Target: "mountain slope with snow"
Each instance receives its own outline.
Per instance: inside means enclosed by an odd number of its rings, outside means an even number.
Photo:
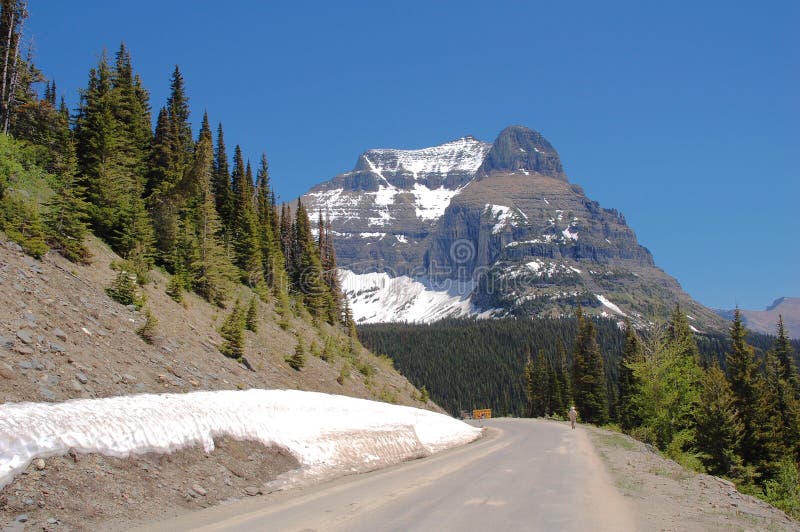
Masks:
[[[621,316],[642,324],[663,318],[677,302],[695,316],[704,330],[722,329],[725,321],[684,293],[677,281],[655,266],[651,253],[637,241],[636,235],[617,210],[604,208],[586,196],[581,187],[569,182],[555,148],[539,133],[517,125],[504,129],[490,146],[470,137],[423,150],[369,150],[361,155],[355,169],[313,188],[304,198],[312,217],[321,214],[331,220],[339,267],[364,277],[348,277],[348,281],[365,285],[347,291],[360,322],[391,321],[429,321],[443,317],[486,314],[548,317],[570,315],[578,304],[589,314]],[[542,271],[531,271],[530,264],[541,264]]]

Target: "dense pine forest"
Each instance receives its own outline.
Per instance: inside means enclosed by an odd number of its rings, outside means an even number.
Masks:
[[[339,324],[354,332],[352,318],[340,291],[331,231],[323,219],[311,221],[303,204],[279,205],[271,183],[266,153],[253,166],[236,144],[230,160],[222,123],[213,130],[207,113],[203,115],[198,135],[193,138],[187,87],[178,65],[170,79],[170,95],[156,113],[154,128],[150,95],[134,68],[131,53],[123,43],[111,57],[104,51],[97,64],[89,70],[77,110],[70,112],[54,81],[46,79],[21,48],[21,30],[27,16],[25,1],[3,0],[0,28],[0,59],[2,63],[0,101],[0,230],[37,258],[52,248],[74,262],[91,261],[84,239],[91,230],[123,258],[117,280],[107,292],[120,302],[137,304],[137,284],[147,283],[150,269],[157,266],[172,274],[167,291],[177,302],[189,290],[224,308],[233,283],[244,283],[265,299],[274,298],[280,313],[307,311],[315,321]],[[241,352],[235,348],[247,321],[244,306],[235,302],[230,325],[222,331],[228,342],[224,352],[236,358]]]
[[[591,320],[578,312],[574,319],[544,320],[511,319],[497,320],[447,320],[425,325],[403,324],[364,325],[359,328],[360,339],[373,351],[387,354],[417,387],[426,387],[432,398],[453,414],[476,408],[492,408],[496,415],[565,417],[569,405],[576,405],[582,421],[615,427],[651,444],[690,468],[732,478],[742,490],[758,495],[796,516],[800,515],[800,475],[800,375],[797,371],[800,342],[789,339],[781,321],[776,325],[777,336],[747,334],[737,311],[729,336],[692,334],[686,315],[677,307],[669,324],[643,332],[607,319]]]

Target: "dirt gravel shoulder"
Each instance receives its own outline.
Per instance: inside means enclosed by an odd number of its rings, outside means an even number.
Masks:
[[[166,454],[145,454],[122,459],[96,454],[70,454],[33,462],[26,470],[0,491],[0,525],[5,530],[48,530],[71,531],[98,530],[127,530],[143,522],[167,519],[229,500],[261,494],[263,484],[300,465],[285,449],[224,437],[215,440],[215,449],[207,454],[198,446]]]
[[[757,530],[800,531],[800,523],[776,508],[754,497],[739,493],[731,482],[720,478],[687,470],[675,462],[661,456],[651,447],[626,435],[590,426],[584,426],[617,487],[629,502],[635,517],[637,530],[681,531],[706,531]]]

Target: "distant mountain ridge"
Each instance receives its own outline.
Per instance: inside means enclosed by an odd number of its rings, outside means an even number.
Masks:
[[[590,314],[604,314],[643,323],[662,320],[678,301],[685,308],[697,330],[724,328],[724,320],[684,293],[677,282],[655,266],[651,253],[640,244],[620,213],[587,198],[580,186],[570,183],[556,150],[540,133],[520,125],[505,128],[491,145],[469,136],[421,150],[370,149],[360,156],[354,169],[312,188],[302,199],[311,214],[330,218],[340,267],[346,270],[343,283],[358,322],[401,321],[429,321],[449,316],[569,316],[579,304]]]
[[[791,338],[800,339],[800,297],[782,297],[777,299],[763,311],[740,309],[745,326],[754,332],[775,335],[778,316],[782,316],[787,333]],[[727,319],[732,319],[734,310],[716,310],[719,315]]]

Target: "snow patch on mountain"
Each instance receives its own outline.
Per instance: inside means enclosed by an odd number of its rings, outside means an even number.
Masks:
[[[527,220],[527,216],[518,209],[514,209],[506,206],[489,204],[487,203],[484,208],[485,215],[491,220],[495,222],[492,229],[492,234],[496,234],[500,232],[507,226],[518,226],[520,219]]]
[[[618,306],[611,302],[605,297],[602,295],[595,294],[595,296],[601,303],[603,305],[615,313],[627,317],[627,314],[622,311]]]
[[[565,240],[570,240],[577,241],[578,237],[578,234],[573,228],[569,227],[562,231],[562,235],[563,235]]]
[[[365,152],[365,157],[368,161],[371,170],[383,178],[383,173],[408,171],[416,180],[420,175],[433,174],[446,175],[452,173],[475,174],[492,145],[470,137],[465,137],[437,146],[413,150],[385,149],[372,149]]]
[[[24,403],[0,405],[0,487],[5,486],[35,458],[66,454],[71,447],[80,453],[97,453],[118,457],[149,453],[167,453],[200,444],[208,452],[214,449],[214,437],[228,436],[286,448],[301,463],[303,475],[322,477],[349,470],[395,463],[470,442],[480,437],[480,430],[445,415],[415,408],[315,392],[252,389],[169,394],[147,394],[96,399],[73,400],[61,403]]]
[[[425,277],[412,278],[407,276],[390,277],[386,272],[359,274],[340,268],[340,278],[343,290],[349,302],[355,320],[359,323],[403,322],[427,323],[450,317],[473,316],[490,317],[473,306],[470,297],[476,285],[473,281],[446,280],[440,283],[434,283]]]
[[[449,205],[452,198],[460,192],[463,187],[455,190],[448,189],[443,186],[433,190],[424,185],[419,183],[415,183],[411,191],[414,196],[416,215],[424,220],[435,220],[441,217]]]

